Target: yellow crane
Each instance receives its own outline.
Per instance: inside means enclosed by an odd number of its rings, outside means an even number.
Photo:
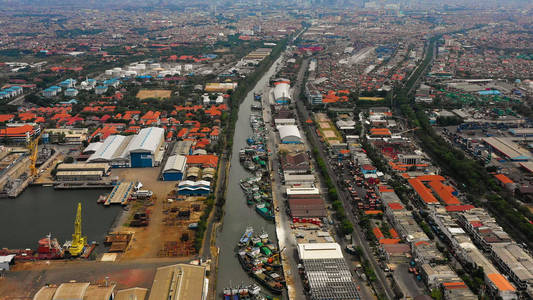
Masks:
[[[30,153],[29,157],[30,159],[30,176],[34,177],[35,176],[37,175],[38,171],[36,167],[36,163],[38,155],[38,144],[42,134],[42,130],[41,133],[35,139],[31,140],[32,139],[28,136],[27,148],[29,149]]]
[[[76,217],[74,227],[74,234],[72,235],[73,239],[71,244],[68,250],[71,256],[77,256],[81,255],[86,244],[87,238],[87,237],[82,236],[82,218],[81,214],[82,210],[81,202],[78,204]]]

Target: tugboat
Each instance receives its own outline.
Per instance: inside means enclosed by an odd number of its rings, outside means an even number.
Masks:
[[[239,243],[239,245],[236,249],[236,254],[241,265],[245,271],[249,273],[251,277],[274,293],[281,294],[284,288],[285,281],[281,264],[281,260],[278,248],[270,241],[267,233],[263,232],[261,235],[250,238],[246,244]]]
[[[37,253],[38,259],[46,259],[46,260],[63,258],[64,254],[64,251],[59,243],[56,238],[51,239],[51,234],[48,234],[47,236],[39,240],[38,245]]]

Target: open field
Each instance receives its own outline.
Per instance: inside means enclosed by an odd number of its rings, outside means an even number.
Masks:
[[[170,98],[171,94],[171,90],[150,90],[142,89],[137,93],[136,97],[142,100],[150,98],[154,98],[163,99]]]

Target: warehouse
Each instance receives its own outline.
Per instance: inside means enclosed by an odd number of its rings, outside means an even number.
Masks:
[[[509,131],[513,136],[522,137],[533,137],[533,128],[511,128],[513,129],[509,129]]]
[[[349,267],[344,258],[339,244],[335,243],[314,243],[312,244],[298,244],[298,253],[299,257],[302,262],[309,284],[310,299],[326,299],[330,300],[343,299],[360,299],[356,285],[353,280]]]
[[[178,194],[180,195],[195,196],[199,196],[206,195],[210,193],[210,183],[211,182],[199,180],[201,181],[195,181],[187,180],[179,183],[178,188]]]
[[[91,143],[83,150],[82,154],[85,155],[91,155],[95,153],[101,146],[102,148],[103,142],[93,142],[95,143]]]
[[[57,170],[58,172],[67,171],[101,171],[104,175],[108,175],[110,170],[110,165],[107,163],[80,163],[74,164],[62,163],[57,166]]]
[[[285,126],[281,126],[277,127],[280,137],[282,143],[285,144],[299,144],[303,143],[301,135],[297,126],[295,125],[287,125]]]
[[[191,150],[192,147],[194,143],[192,140],[182,140],[184,141],[179,141],[176,143],[175,144],[171,155],[177,155],[175,154],[182,155],[190,155],[192,151]]]
[[[275,83],[275,87],[273,91],[275,103],[278,104],[286,104],[290,103],[291,99],[290,90],[290,82],[282,81]]]
[[[56,180],[59,181],[96,181],[101,180],[103,176],[103,172],[101,171],[61,171],[56,173]]]
[[[164,140],[164,129],[156,127],[149,127],[141,130],[130,142],[126,151],[129,155],[130,159],[130,165],[132,168],[153,167],[158,165],[161,160],[159,152]]]
[[[286,191],[287,196],[298,195],[318,195],[320,194],[320,190],[317,188],[287,188]]]
[[[307,196],[303,195],[301,196],[290,196],[288,199],[291,217],[302,217],[306,218],[311,217],[324,217],[327,215],[326,212],[324,202],[320,195],[311,195]]]
[[[164,181],[177,181],[182,180],[186,169],[186,163],[187,159],[186,156],[180,155],[173,155],[168,157],[167,161],[164,167],[162,176]]]
[[[102,300],[113,300],[115,286],[114,284],[102,285],[91,284],[87,282],[70,282],[68,283],[63,283],[58,286],[52,285],[43,287],[37,292],[33,298],[33,300],[61,300],[65,299],[72,300],[83,300],[87,299]]]
[[[284,172],[284,184],[287,185],[293,186],[308,187],[313,187],[315,182],[315,176],[312,174],[293,174],[286,172]]]
[[[96,162],[101,163],[109,163],[113,167],[129,167],[129,157],[125,151],[133,137],[133,136],[112,135],[107,137],[101,146],[88,158],[87,162],[94,163]]]
[[[149,300],[174,299],[201,300],[206,299],[208,291],[207,287],[208,283],[208,279],[206,277],[206,271],[205,267],[185,264],[178,264],[159,268],[158,267],[150,292]]]
[[[483,141],[487,144],[494,150],[495,150],[506,158],[512,161],[528,161],[530,156],[527,156],[525,151],[519,151],[522,149],[515,143],[501,138],[491,137],[483,138]]]

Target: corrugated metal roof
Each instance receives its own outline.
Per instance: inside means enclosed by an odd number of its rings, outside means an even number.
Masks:
[[[128,153],[137,152],[150,152],[152,155],[156,152],[161,142],[164,138],[164,129],[156,127],[148,127],[140,130],[139,134],[134,137],[130,143],[127,151]]]
[[[173,155],[169,157],[168,157],[167,161],[164,167],[163,172],[176,171],[180,172],[184,172],[186,167],[186,163],[187,159],[186,156],[180,155]]]

